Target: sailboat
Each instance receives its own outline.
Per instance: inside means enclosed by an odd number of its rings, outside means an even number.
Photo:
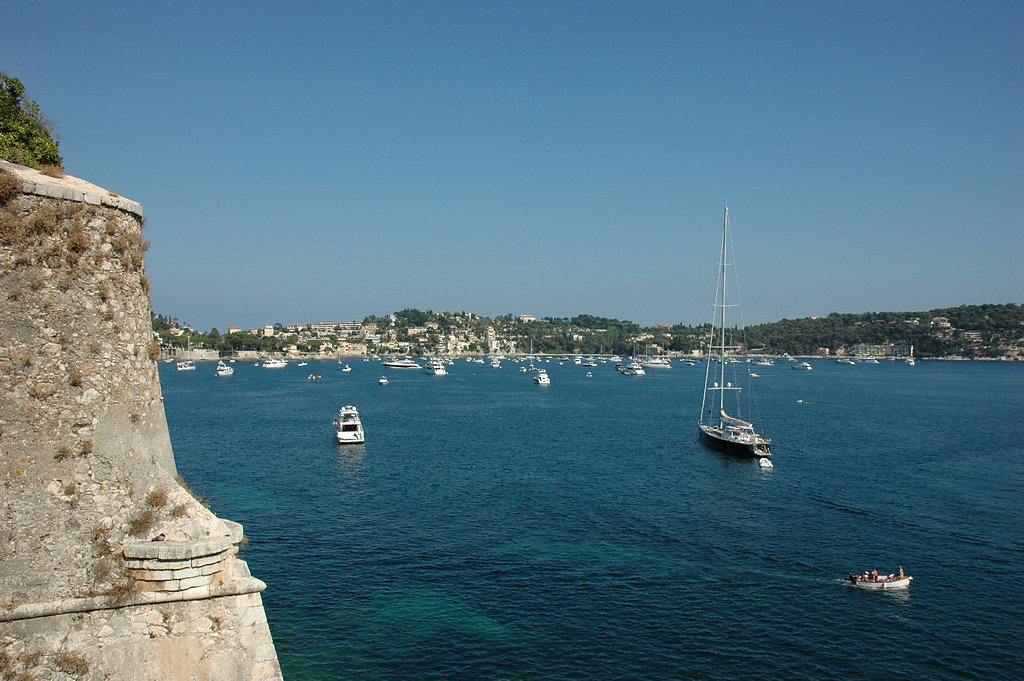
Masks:
[[[708,447],[725,452],[762,458],[770,456],[770,440],[757,433],[754,424],[746,418],[741,410],[742,388],[734,382],[738,367],[744,367],[748,365],[732,361],[733,357],[729,353],[739,349],[728,337],[730,332],[727,310],[737,305],[727,303],[727,281],[728,267],[736,264],[729,262],[729,218],[727,205],[724,212],[718,281],[712,330],[708,344],[708,357],[699,428],[701,439]],[[732,380],[727,380],[727,370],[731,375]]]

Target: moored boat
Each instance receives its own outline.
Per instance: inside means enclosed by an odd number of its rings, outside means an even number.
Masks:
[[[277,358],[273,358],[262,361],[262,368],[269,369],[276,369],[283,368],[287,366],[288,362],[282,359]]]
[[[426,367],[426,373],[435,376],[443,376],[448,374],[444,364],[441,360],[434,359],[429,362]]]
[[[215,375],[219,377],[225,377],[233,375],[234,369],[222,361],[218,361],[217,366],[215,371]]]
[[[381,376],[378,380],[378,384],[381,385],[387,385],[389,382],[386,376]]]
[[[346,405],[340,409],[338,415],[333,419],[332,424],[335,430],[337,441],[341,444],[360,444],[364,442],[364,433],[360,418],[357,409],[351,405]]]
[[[402,358],[398,359],[392,358],[382,362],[382,366],[390,368],[407,369],[418,369],[422,367],[410,358]]]
[[[798,362],[791,365],[791,369],[802,370],[812,370],[812,365],[805,361],[801,362]]]
[[[551,381],[545,369],[540,369],[536,374],[533,379],[536,384],[543,386],[547,386],[551,384]]]
[[[770,445],[772,441],[757,432],[751,420],[736,415],[742,415],[740,397],[742,389],[736,382],[739,366],[750,366],[746,363],[739,363],[732,354],[741,348],[737,339],[729,338],[730,330],[742,328],[727,319],[727,310],[735,306],[727,302],[727,268],[736,264],[729,262],[730,252],[728,206],[724,212],[718,282],[713,323],[707,345],[708,355],[703,399],[698,427],[702,441],[710,448],[729,453],[761,457],[771,456]],[[727,377],[727,370],[732,373]]]
[[[194,360],[189,359],[189,360],[178,361],[176,364],[176,369],[179,371],[189,371],[197,369]]]

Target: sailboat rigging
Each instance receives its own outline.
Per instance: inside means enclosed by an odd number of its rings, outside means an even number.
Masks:
[[[726,381],[727,366],[740,364],[733,355],[739,347],[728,339],[728,308],[738,306],[727,302],[727,281],[729,262],[729,224],[728,205],[724,211],[718,280],[712,327],[707,346],[707,364],[699,427],[699,431],[702,441],[711,448],[727,452],[758,457],[769,457],[771,441],[756,432],[754,424],[748,418],[743,418],[741,398],[742,389],[732,381]]]

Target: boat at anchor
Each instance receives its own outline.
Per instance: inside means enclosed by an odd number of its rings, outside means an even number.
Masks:
[[[360,418],[357,409],[351,405],[346,405],[341,408],[337,416],[333,419],[332,424],[336,434],[336,438],[339,444],[362,444],[364,441],[364,433]]]
[[[743,404],[741,398],[742,389],[735,381],[739,371],[735,368],[748,364],[736,362],[733,354],[741,348],[734,339],[730,338],[730,332],[738,327],[727,317],[727,310],[735,306],[727,303],[727,270],[735,264],[729,262],[730,252],[729,222],[728,207],[725,207],[714,318],[711,333],[707,343],[708,351],[704,392],[699,423],[699,433],[703,442],[710,448],[730,453],[759,457],[769,457],[771,440],[759,434],[749,417],[744,418]]]

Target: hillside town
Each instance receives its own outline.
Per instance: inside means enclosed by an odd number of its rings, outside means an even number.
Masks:
[[[700,356],[704,352],[708,327],[664,324],[646,327],[627,321],[585,315],[569,318],[538,317],[528,314],[512,314],[489,318],[469,312],[439,312],[406,309],[385,316],[369,316],[361,321],[280,322],[253,328],[230,327],[202,332],[175,318],[153,315],[154,331],[164,357],[188,355],[198,360],[230,356],[244,358],[274,355],[312,357],[387,355],[455,355],[590,354]],[[1017,360],[1024,357],[1024,313],[1018,304],[950,308],[923,313],[833,314],[748,327],[738,338],[738,354],[851,357],[863,356]]]

